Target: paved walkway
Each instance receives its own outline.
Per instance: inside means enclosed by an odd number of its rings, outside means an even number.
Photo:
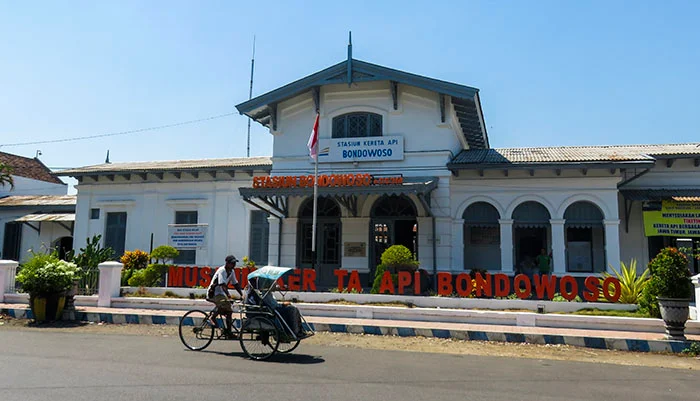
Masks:
[[[642,332],[516,326],[391,320],[323,317],[307,317],[307,321],[317,331],[357,333],[380,335],[417,336],[489,341],[514,342],[541,344],[562,344],[603,349],[667,352],[680,352],[689,346],[689,341],[700,341],[700,335],[689,336],[686,342],[666,340],[663,334]],[[177,325],[186,311],[120,308],[76,307],[75,320],[115,323],[153,324],[168,324]],[[0,311],[16,318],[33,318],[27,304],[0,304]]]

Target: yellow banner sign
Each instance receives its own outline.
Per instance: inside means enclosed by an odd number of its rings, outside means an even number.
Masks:
[[[661,211],[647,211],[643,212],[645,231],[645,236],[662,236],[685,237],[700,237],[700,202],[688,202],[662,201],[662,207]]]

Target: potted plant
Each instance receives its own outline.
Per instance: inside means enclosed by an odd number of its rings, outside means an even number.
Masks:
[[[649,264],[649,270],[652,275],[644,289],[640,301],[640,307],[656,317],[661,317],[664,321],[666,329],[666,337],[675,340],[685,340],[684,331],[686,322],[689,316],[689,304],[692,291],[690,274],[687,257],[677,249],[669,247],[662,250]]]
[[[72,287],[75,279],[79,274],[79,270],[75,264],[58,259],[57,254],[34,254],[30,261],[22,266],[16,278],[23,291],[28,293],[30,298],[30,305],[35,321],[56,320],[61,319],[67,293]]]

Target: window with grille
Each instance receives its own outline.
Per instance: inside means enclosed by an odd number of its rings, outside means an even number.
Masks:
[[[178,249],[179,253],[178,258],[177,256],[173,262],[177,265],[191,265],[196,263],[196,249]],[[198,211],[176,211],[175,216],[175,224],[198,224]]]
[[[333,118],[332,135],[333,138],[346,138],[365,137],[382,136],[382,116],[376,113],[360,112],[356,112],[346,114]]]

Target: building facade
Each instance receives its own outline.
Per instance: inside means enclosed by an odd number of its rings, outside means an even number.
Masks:
[[[491,149],[478,89],[419,76],[349,58],[345,61],[238,105],[238,110],[269,129],[274,138],[272,158],[106,164],[61,172],[79,178],[76,235],[79,239],[97,233],[105,234],[107,244],[120,251],[172,242],[178,226],[206,225],[207,241],[185,245],[182,264],[210,265],[220,263],[227,253],[250,256],[259,263],[309,268],[315,266],[320,285],[334,285],[334,269],[356,270],[370,278],[383,250],[394,243],[404,245],[413,251],[427,273],[468,271],[478,269],[511,274],[529,271],[540,252],[551,255],[553,273],[585,276],[602,272],[634,257],[642,268],[660,247],[686,239],[681,236],[646,237],[642,211],[657,208],[664,199],[690,203],[700,201],[700,145],[692,144]],[[319,123],[320,149],[318,160],[319,186],[316,261],[312,250],[313,186],[314,163],[306,143],[317,115]]]
[[[73,248],[73,228],[76,197],[67,195],[67,185],[59,179],[37,158],[29,158],[3,152],[0,152],[0,162],[10,166],[14,187],[6,186],[0,188],[0,244],[2,244],[0,259],[9,259],[23,262],[31,256],[29,250],[43,252],[55,248],[62,254]]]

